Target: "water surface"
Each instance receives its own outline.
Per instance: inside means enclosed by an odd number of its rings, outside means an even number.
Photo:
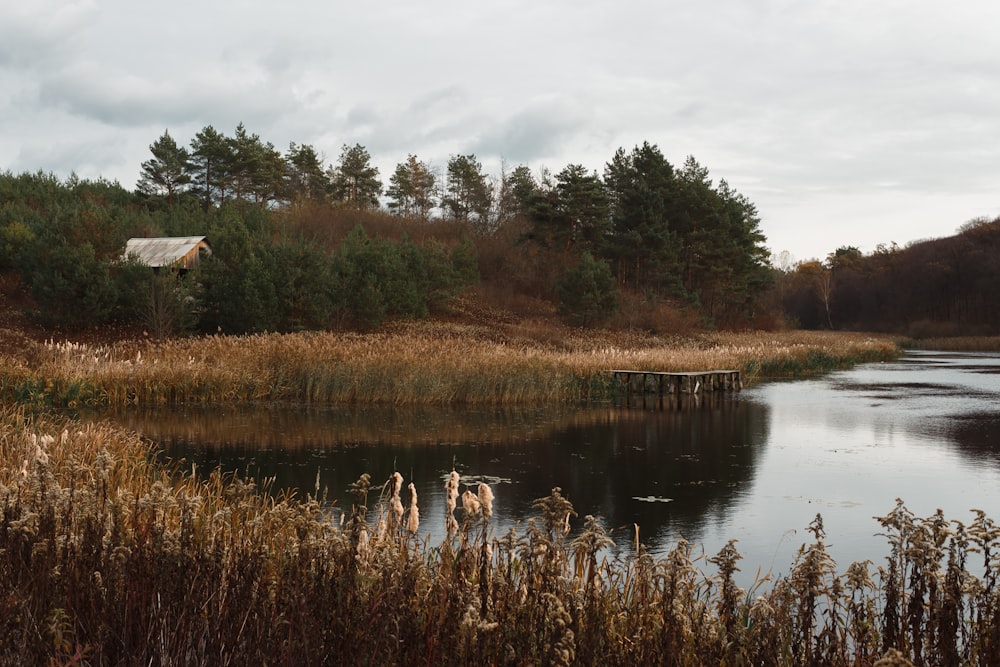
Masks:
[[[969,521],[974,507],[1000,520],[1000,357],[993,355],[912,353],[893,363],[871,364],[805,381],[765,383],[736,393],[660,405],[547,409],[231,408],[130,411],[114,417],[160,444],[167,455],[206,470],[219,466],[258,478],[274,476],[276,487],[326,495],[339,509],[351,504],[346,487],[366,471],[378,485],[396,469],[418,488],[423,532],[433,541],[443,538],[444,479],[454,466],[470,486],[482,479],[494,485],[496,534],[534,515],[532,502],[559,486],[580,515],[600,516],[623,552],[630,550],[637,524],[644,545],[664,555],[681,536],[696,542],[712,555],[730,539],[738,539],[744,582],[758,569],[787,572],[798,548],[812,538],[803,530],[820,513],[830,550],[842,571],[852,560],[882,560],[888,552],[874,516],[888,514],[899,497],[917,516],[928,516],[940,507],[948,518]]]

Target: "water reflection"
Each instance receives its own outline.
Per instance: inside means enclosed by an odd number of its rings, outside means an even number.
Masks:
[[[502,527],[535,515],[531,503],[559,486],[580,514],[599,515],[623,545],[633,540],[633,524],[640,524],[644,541],[662,541],[682,535],[698,540],[707,521],[726,513],[753,482],[755,466],[767,436],[768,406],[721,394],[704,400],[678,402],[676,398],[655,409],[605,407],[584,409],[526,410],[415,408],[267,408],[133,410],[113,415],[114,419],[158,443],[168,457],[209,470],[218,467],[260,478],[274,476],[276,488],[315,494],[316,485],[343,508],[351,502],[345,489],[365,471],[379,484],[397,469],[419,489],[425,531],[439,538],[444,514],[443,482],[454,465],[467,484],[482,479],[497,484],[495,510]]]
[[[757,568],[786,573],[800,545],[811,540],[803,529],[820,513],[824,519],[828,545],[841,570],[854,560],[881,560],[888,552],[874,517],[888,513],[900,497],[917,516],[928,517],[940,507],[947,518],[968,521],[970,508],[980,508],[996,520],[1000,511],[1000,356],[916,353],[893,363],[865,365],[810,380],[761,384],[734,395],[721,393],[698,401],[646,400],[646,406],[523,410],[224,408],[126,412],[112,417],[159,443],[169,456],[195,462],[203,471],[215,468],[277,478],[277,486],[312,494],[318,481],[341,506],[349,502],[348,485],[366,471],[379,483],[398,469],[420,492],[422,531],[440,540],[444,523],[443,479],[454,466],[469,484],[484,478],[495,484],[497,533],[533,514],[532,502],[560,486],[580,514],[598,514],[623,548],[632,542],[634,524],[640,525],[644,542],[661,555],[683,535],[713,554],[732,538],[743,555],[741,583],[750,584]]]

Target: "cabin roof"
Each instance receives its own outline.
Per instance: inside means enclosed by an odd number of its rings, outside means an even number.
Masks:
[[[189,236],[185,237],[134,238],[127,240],[125,252],[126,257],[133,256],[143,263],[154,268],[172,266],[180,262],[188,266],[197,261],[197,255],[202,247],[209,253],[211,252],[205,236]]]

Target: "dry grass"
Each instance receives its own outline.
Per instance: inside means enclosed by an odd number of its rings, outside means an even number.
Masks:
[[[857,362],[891,358],[898,350],[890,338],[840,333],[715,333],[669,339],[629,333],[598,333],[527,324],[486,326],[440,323],[406,324],[377,334],[309,333],[229,337],[212,336],[163,342],[123,342],[103,346],[54,342],[37,345],[19,357],[7,358],[0,374],[0,397],[12,402],[63,406],[284,401],[301,403],[466,404],[515,405],[576,402],[609,397],[613,389],[608,371],[617,368],[669,371],[742,369],[745,383],[761,377],[785,377],[823,371]]]
[[[913,339],[907,339],[899,343],[902,348],[942,351],[967,352],[1000,352],[1000,336],[957,336],[955,337],[940,337]]]
[[[682,542],[660,560],[641,550],[618,557],[608,557],[606,530],[593,516],[580,519],[558,489],[535,503],[536,515],[521,528],[494,535],[488,488],[464,495],[446,517],[419,516],[419,521],[454,521],[454,532],[437,546],[419,537],[417,502],[398,475],[385,470],[386,485],[373,484],[367,474],[351,487],[356,501],[343,525],[335,524],[316,498],[271,497],[249,481],[162,470],[137,436],[106,426],[90,426],[6,408],[0,411],[0,659],[0,664],[120,665],[213,664],[542,664],[993,665],[1000,640],[998,526],[978,510],[967,525],[941,516],[914,517],[901,502],[877,522],[889,549],[882,563],[858,562],[839,572],[826,550],[821,516],[817,516],[787,578],[761,577],[750,591],[733,581],[741,558],[732,543],[704,561],[693,545]]]

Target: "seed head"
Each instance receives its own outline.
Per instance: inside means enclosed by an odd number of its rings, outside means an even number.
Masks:
[[[492,504],[494,499],[494,495],[489,485],[485,483],[480,483],[478,490],[478,499],[482,506],[483,515],[489,519],[492,515]]]
[[[407,525],[407,529],[410,534],[416,534],[419,528],[419,511],[417,503],[417,493],[414,485],[412,482],[407,486],[410,493],[409,515]]]
[[[473,517],[478,516],[480,513],[482,508],[478,497],[470,490],[466,490],[462,496],[463,506],[466,516]]]

